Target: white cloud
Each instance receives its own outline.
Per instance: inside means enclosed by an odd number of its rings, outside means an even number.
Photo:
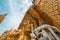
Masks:
[[[10,13],[8,14],[8,16],[6,16],[5,20],[3,21],[3,23],[1,24],[2,29],[0,31],[3,30],[2,32],[3,33],[4,31],[6,31],[6,30],[10,30],[12,27],[14,31],[14,29],[17,29],[20,24],[27,10],[29,9],[29,7],[32,5],[32,3],[31,0],[29,1],[29,0],[9,0],[8,4],[9,3],[9,6],[10,6]],[[20,3],[18,3],[19,1]],[[3,26],[3,27],[2,26]],[[3,29],[4,29],[4,30]]]

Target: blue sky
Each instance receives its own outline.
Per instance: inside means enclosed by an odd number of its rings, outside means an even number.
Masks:
[[[22,20],[26,12],[32,4],[32,1],[31,3],[32,0],[28,1],[30,0],[0,0],[0,14],[8,14],[0,25],[0,35],[6,31],[7,30],[9,30],[13,28],[13,30],[18,28],[18,27]]]

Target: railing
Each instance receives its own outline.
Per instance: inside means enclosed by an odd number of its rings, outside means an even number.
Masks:
[[[52,27],[52,26],[45,24],[38,27],[38,28],[35,29],[32,31],[31,36],[32,39],[35,38],[36,39],[37,38],[38,40],[42,40],[45,39],[48,40],[49,39],[49,40],[60,40],[60,38],[59,37],[60,36],[60,30],[57,28],[56,27]],[[59,36],[55,32],[58,32]],[[55,30],[52,29],[55,29]],[[48,31],[47,31],[48,30]],[[55,31],[56,30],[56,31]],[[42,35],[42,36],[41,36]]]

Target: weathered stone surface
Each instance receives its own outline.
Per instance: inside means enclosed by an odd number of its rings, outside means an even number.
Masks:
[[[19,26],[18,30],[16,30],[12,32],[13,31],[8,31],[8,32],[3,34],[0,38],[0,40],[31,40],[30,34],[32,31],[34,29],[38,26],[43,24],[47,24],[55,26],[60,29],[59,25],[60,27],[60,18],[58,6],[58,0],[52,0],[54,1],[50,0],[44,0],[38,1],[40,0],[36,1],[37,0],[33,1],[35,2],[32,8],[31,6],[30,8],[25,15],[20,25]],[[36,3],[37,1],[37,5]],[[35,40],[34,38],[33,40]]]

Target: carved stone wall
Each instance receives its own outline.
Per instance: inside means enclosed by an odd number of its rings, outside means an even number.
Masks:
[[[6,40],[4,39],[9,40],[31,40],[30,34],[32,31],[34,29],[38,26],[44,24],[49,24],[55,26],[57,26],[57,28],[60,28],[59,25],[60,27],[60,18],[59,5],[58,0],[35,0],[34,3],[34,5],[28,10],[21,23],[19,26],[18,30],[16,30],[12,32],[13,31],[8,31],[8,32],[3,34],[0,38],[0,40]],[[37,5],[36,3],[37,1]]]

